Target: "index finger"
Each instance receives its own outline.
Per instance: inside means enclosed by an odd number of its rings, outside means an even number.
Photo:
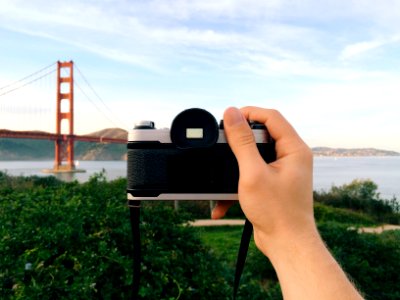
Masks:
[[[262,123],[267,127],[268,131],[276,143],[276,147],[278,158],[299,150],[307,146],[292,126],[283,116],[279,111],[272,109],[268,109],[250,106],[248,106],[240,109],[243,114],[248,120],[255,121]]]

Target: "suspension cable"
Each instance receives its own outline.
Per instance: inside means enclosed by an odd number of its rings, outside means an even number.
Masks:
[[[105,114],[91,98],[85,92],[77,82],[75,78],[74,83],[76,86],[82,93],[86,98],[86,99],[90,101],[94,106],[104,117],[118,128],[120,126],[117,124]]]
[[[48,72],[27,82],[17,87],[11,89],[4,92],[0,93],[0,97],[10,93],[19,89],[23,88],[28,85],[33,83],[55,72],[57,70],[55,69],[53,70],[51,70]],[[22,82],[22,80],[15,82],[4,87],[0,89],[4,89],[8,86],[8,87],[20,82]],[[24,78],[25,79],[32,77],[31,75]],[[40,72],[35,72],[35,74],[39,73]]]
[[[54,61],[53,63],[31,74],[26,76],[21,79],[15,81],[2,87],[0,87],[0,90],[6,89],[16,84],[21,83],[27,79],[36,75],[55,65],[56,64]]]
[[[81,76],[86,84],[91,90],[94,94],[100,101],[103,105],[114,117],[119,122],[126,128],[129,128],[126,123],[119,118],[106,104],[105,102],[95,90],[83,74],[75,62],[75,66]],[[113,124],[115,125],[114,121]]]

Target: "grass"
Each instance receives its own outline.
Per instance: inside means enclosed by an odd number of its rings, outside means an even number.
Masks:
[[[251,299],[282,299],[277,277],[275,271],[270,262],[257,248],[252,237],[250,244],[247,257],[241,280],[239,295],[247,295],[242,298],[247,299],[250,292],[255,298]],[[236,266],[236,262],[242,233],[243,226],[217,226],[213,227],[196,227],[203,243],[207,246],[211,248],[217,258],[226,268],[228,277],[233,285],[233,280]]]
[[[201,238],[205,245],[209,247],[214,251],[216,256],[220,259],[226,262],[232,269],[235,265],[236,261],[242,234],[243,226],[211,226],[209,227],[200,227],[196,228]],[[253,239],[252,238],[249,248],[249,252],[258,251],[256,247]]]

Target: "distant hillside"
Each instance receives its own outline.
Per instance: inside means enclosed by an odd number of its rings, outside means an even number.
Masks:
[[[54,159],[54,142],[45,140],[18,139],[0,138],[0,160],[50,160]],[[81,142],[77,141],[75,144],[75,160],[126,160],[126,144],[108,144]],[[400,156],[398,152],[370,148],[352,149],[338,148],[316,147],[312,149],[315,156]],[[99,136],[111,138],[118,138],[127,139],[128,132],[119,128],[109,128],[88,134],[88,136]]]
[[[0,138],[0,160],[50,160],[54,159],[54,142],[46,140],[18,139]],[[76,160],[126,160],[126,144],[106,144],[82,142],[77,141],[74,145],[75,157]],[[87,134],[89,136],[97,136],[127,139],[127,131],[117,128],[111,128]]]
[[[0,160],[41,160],[54,159],[54,142],[49,140],[18,139],[0,138]]]
[[[125,130],[118,128],[109,128],[105,129],[87,134],[87,136],[96,136],[110,138],[116,138],[127,139],[128,135],[128,132]]]
[[[126,160],[126,144],[102,144],[98,143],[76,142],[75,145],[75,154],[77,160]],[[127,140],[128,132],[125,130],[118,128],[108,128],[110,129],[105,129],[88,134],[88,136],[94,136],[112,138],[121,138]]]
[[[312,150],[315,156],[334,156],[338,157],[365,156],[399,156],[400,154],[400,153],[394,151],[390,151],[372,148],[355,148],[351,149],[343,148],[316,147],[315,146]]]

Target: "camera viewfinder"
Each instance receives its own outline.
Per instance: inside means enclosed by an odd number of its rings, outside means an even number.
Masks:
[[[203,134],[203,128],[187,128],[186,131],[186,138],[191,139],[202,139],[204,137]]]

